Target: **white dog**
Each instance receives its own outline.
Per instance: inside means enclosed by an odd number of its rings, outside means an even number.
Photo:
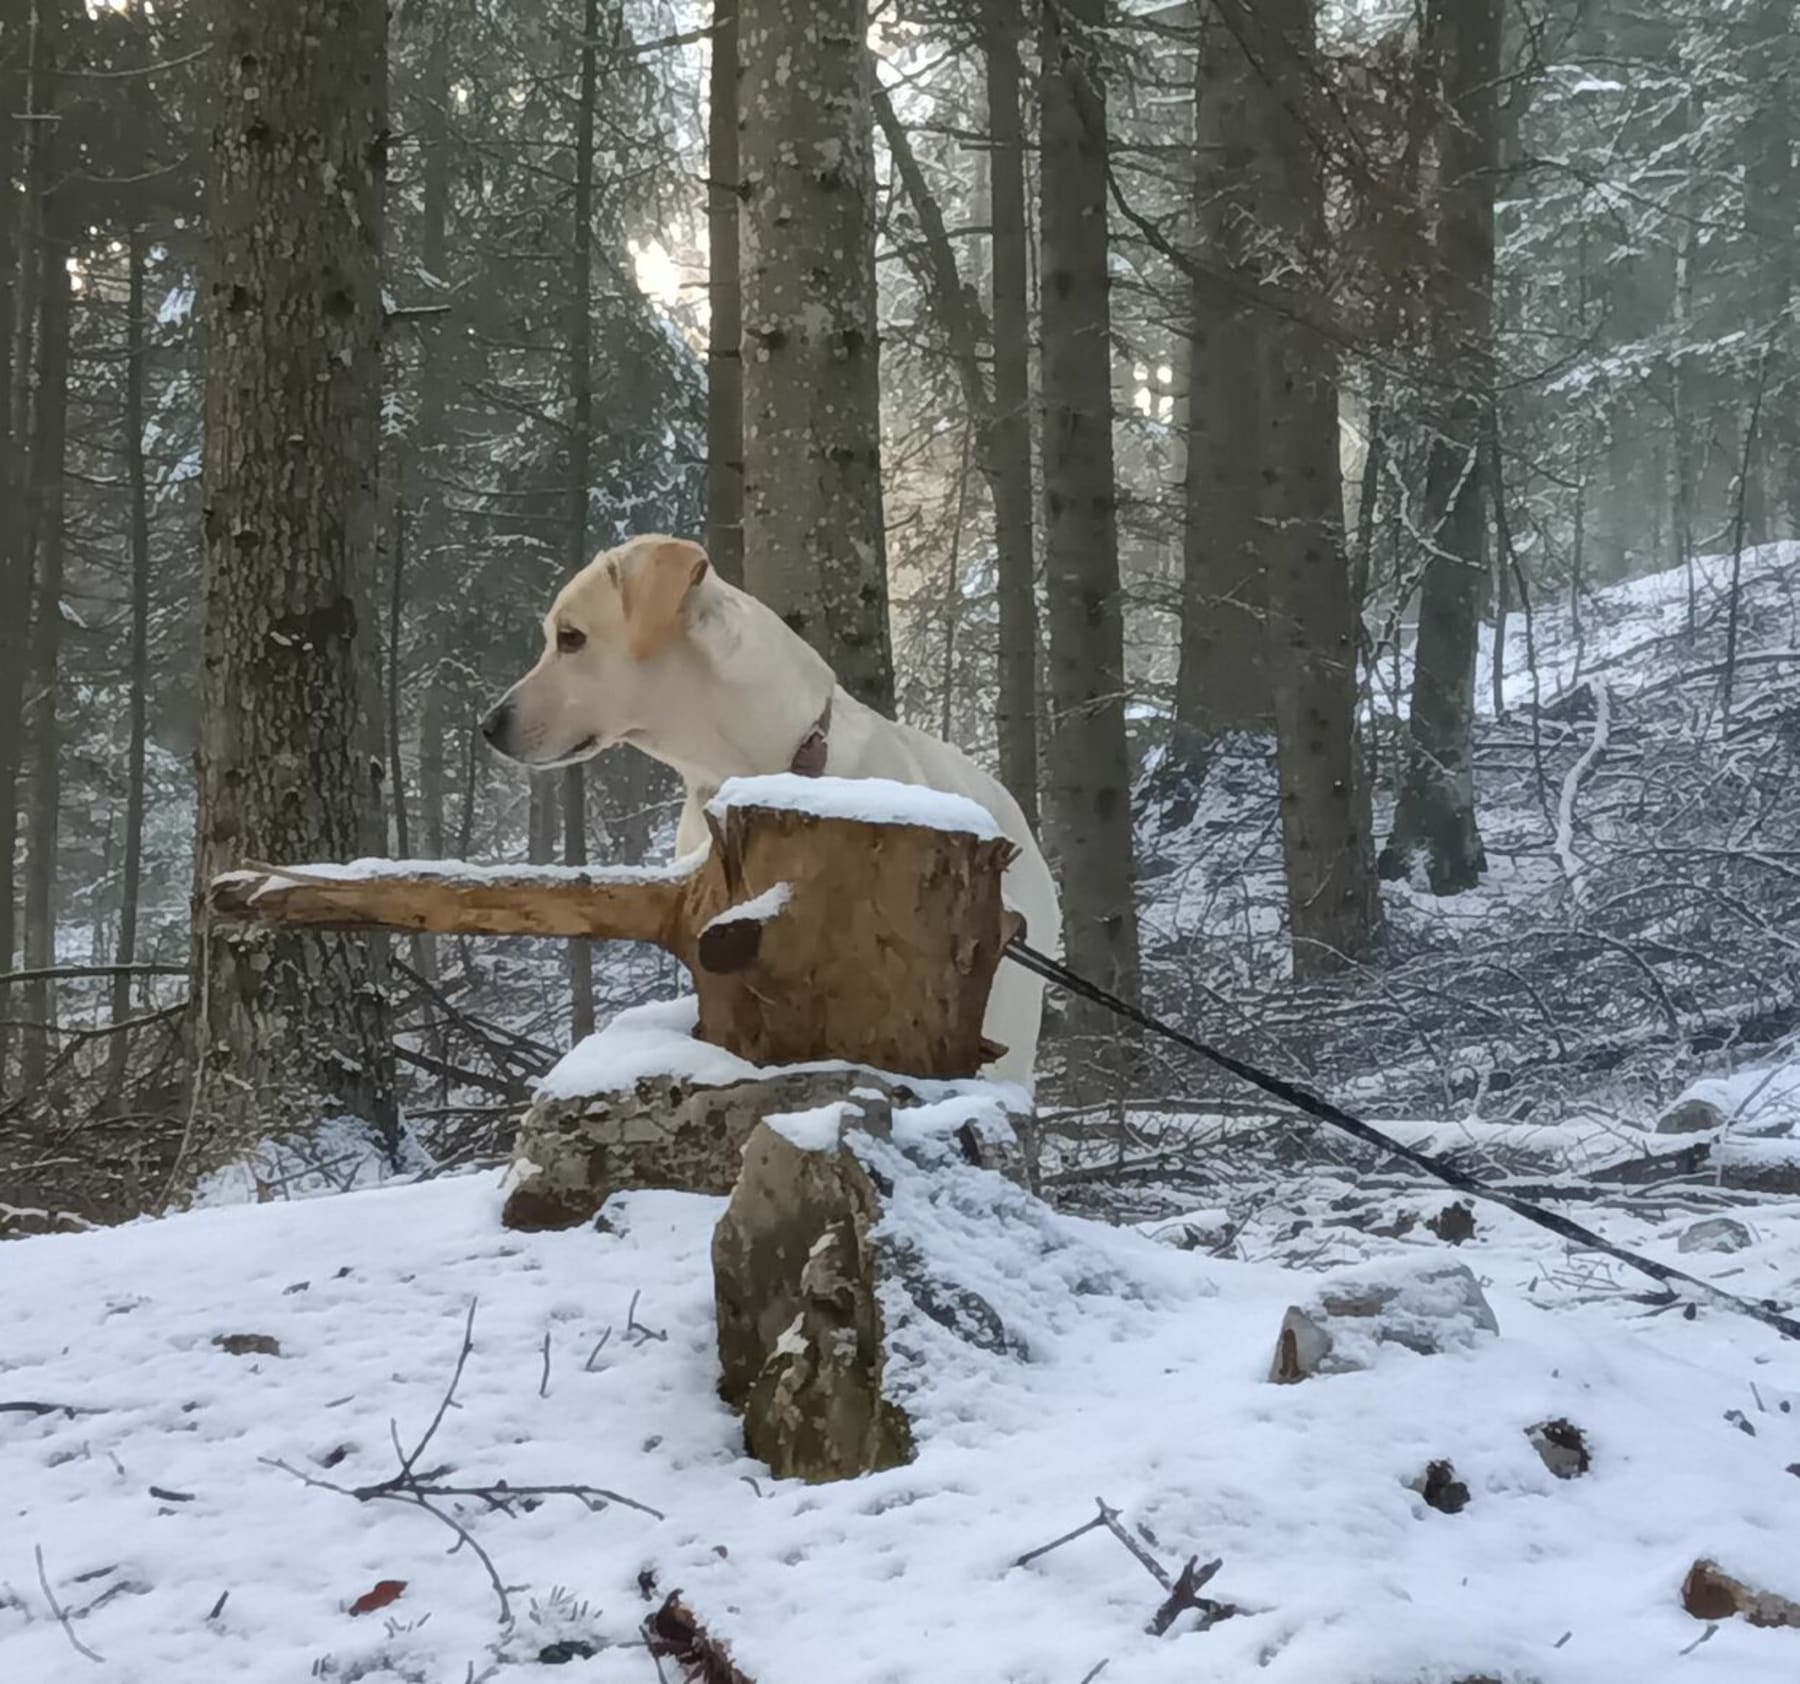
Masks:
[[[1004,878],[1007,904],[1025,920],[1025,937],[1039,949],[1061,956],[1061,919],[1057,891],[1047,863],[1015,800],[1002,785],[953,746],[879,715],[843,691],[826,661],[759,600],[715,576],[699,544],[647,534],[599,556],[561,590],[544,622],[545,650],[535,667],[501,699],[482,724],[485,737],[502,755],[537,769],[572,764],[622,741],[675,768],[687,786],[676,842],[681,855],[707,845],[703,808],[726,778],[789,772],[889,779],[967,796],[986,808],[1021,851]],[[1019,965],[1002,962],[992,990],[983,1032],[1007,1051],[990,1073],[1030,1087],[1040,1026],[1043,984]]]

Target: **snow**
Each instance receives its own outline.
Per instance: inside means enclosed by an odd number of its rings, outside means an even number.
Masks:
[[[908,825],[970,834],[982,839],[997,839],[1003,833],[987,810],[968,797],[883,779],[808,778],[791,773],[727,780],[707,808],[716,817],[735,806],[802,812],[819,818],[851,820],[867,823]]]
[[[746,921],[765,922],[779,915],[791,898],[791,886],[784,882],[777,884],[748,900],[728,908],[707,922],[706,929],[735,922]]]
[[[722,1048],[696,1038],[699,999],[692,994],[622,1009],[593,1034],[574,1045],[539,1081],[536,1092],[539,1099],[561,1100],[626,1089],[645,1078],[660,1077],[707,1085],[723,1085],[764,1077],[775,1070],[845,1070],[853,1067],[843,1061],[829,1060],[776,1067],[760,1067]],[[897,1074],[895,1080],[930,1104],[962,1105],[958,1120],[971,1114],[970,1108],[998,1113],[1008,1108],[1028,1112],[1030,1100],[1016,1084],[978,1079],[937,1080]]]
[[[838,1148],[847,1114],[856,1114],[860,1109],[847,1101],[838,1101],[798,1112],[770,1114],[766,1119],[767,1125],[799,1150],[811,1152],[831,1152]]]
[[[578,1043],[538,1082],[537,1098],[555,1100],[626,1089],[647,1077],[667,1077],[716,1086],[752,1079],[760,1073],[758,1067],[732,1053],[694,1037],[698,1021],[698,997],[689,995],[624,1009],[600,1029]]]
[[[1685,1684],[1792,1684],[1797,1634],[1724,1623],[1710,1636],[1678,1608],[1677,1586],[1696,1555],[1778,1592],[1800,1591],[1800,1353],[1757,1326],[1719,1315],[1646,1317],[1604,1281],[1576,1295],[1552,1281],[1568,1264],[1510,1216],[1485,1214],[1476,1245],[1379,1242],[1393,1258],[1472,1263],[1496,1312],[1500,1333],[1440,1357],[1380,1346],[1372,1369],[1279,1388],[1265,1378],[1282,1312],[1334,1278],[1216,1260],[1051,1212],[994,1177],[970,1172],[944,1187],[900,1176],[888,1220],[994,1307],[1014,1348],[978,1350],[924,1315],[897,1309],[896,1362],[920,1451],[908,1467],[827,1488],[777,1482],[744,1455],[736,1423],[715,1397],[710,1240],[719,1200],[639,1192],[612,1201],[607,1233],[505,1234],[487,1174],[0,1245],[0,1402],[49,1402],[47,1413],[0,1412],[7,1524],[0,1531],[0,1677],[40,1684],[241,1681],[529,1679],[546,1644],[575,1637],[599,1650],[566,1674],[593,1684],[647,1684],[639,1573],[682,1595],[758,1684],[1078,1684],[1099,1662],[1131,1684],[1440,1684],[1475,1675],[1552,1684],[1679,1678]],[[385,1479],[439,1408],[474,1301],[474,1350],[427,1458],[446,1482],[604,1485],[665,1516],[554,1498],[507,1515],[465,1498],[453,1512],[493,1559],[517,1618],[505,1629],[481,1563],[425,1512],[309,1486],[276,1463],[353,1490]],[[1015,1559],[1088,1521],[1103,1497],[1163,1564],[1223,1557],[1210,1593],[1245,1610],[1210,1632],[1144,1633],[1163,1592],[1111,1536],[1096,1530],[1019,1568]],[[1761,1209],[1752,1250],[1682,1259],[1756,1295],[1794,1294],[1800,1204]],[[1593,1445],[1593,1472],[1561,1483],[1537,1459],[1526,1429],[1562,1415]],[[1462,1515],[1432,1513],[1408,1486],[1437,1457],[1450,1457],[1473,1497]],[[77,1656],[38,1587],[36,1549],[52,1589],[103,1668]],[[407,1588],[381,1615],[350,1616],[349,1603],[384,1578]],[[281,1355],[230,1355],[213,1341],[237,1333],[278,1339]],[[1670,1256],[1681,1221],[1634,1238]],[[863,1142],[873,1163],[899,1147]]]
[[[1671,1103],[1698,1100],[1712,1104],[1736,1131],[1753,1135],[1779,1131],[1800,1134],[1800,1062],[1788,1064],[1754,1065],[1723,1076],[1706,1077],[1692,1083]]]
[[[694,861],[678,860],[668,864],[642,867],[594,867],[504,864],[484,865],[456,860],[363,858],[347,862],[287,863],[267,871],[243,870],[220,874],[219,882],[265,881],[262,893],[304,880],[350,882],[404,879],[456,887],[510,888],[537,885],[545,886],[631,884],[679,880],[687,875]]]

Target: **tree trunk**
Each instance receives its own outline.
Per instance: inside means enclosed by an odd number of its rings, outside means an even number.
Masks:
[[[1205,11],[1197,44],[1195,87],[1195,213],[1203,271],[1192,280],[1180,649],[1175,702],[1176,757],[1197,772],[1211,740],[1223,731],[1266,729],[1272,722],[1266,665],[1266,595],[1257,512],[1260,494],[1259,431],[1252,405],[1264,313],[1255,300],[1255,207],[1249,202],[1252,102],[1261,86],[1260,74],[1222,17]]]
[[[1067,955],[1073,969],[1128,999],[1136,998],[1139,955],[1135,897],[1113,445],[1107,222],[1108,135],[1095,29],[1102,19],[1102,0],[1061,0],[1045,10],[1042,32],[1041,311],[1044,482],[1051,708],[1054,715],[1046,793],[1050,833],[1061,859]],[[1099,1027],[1092,1011],[1074,1018],[1081,1027]]]
[[[408,858],[411,854],[402,747],[401,648],[409,531],[409,519],[403,487],[394,502],[389,537],[388,623],[385,641],[386,681],[384,685],[385,749],[387,759],[395,857]]]
[[[32,525],[35,533],[36,569],[29,666],[32,705],[28,713],[31,766],[27,820],[27,860],[24,909],[24,957],[27,968],[40,969],[54,965],[57,922],[57,862],[62,770],[58,707],[63,618],[65,473],[72,290],[68,262],[77,221],[71,183],[47,191],[41,214],[37,398],[32,444]],[[43,1083],[57,998],[52,983],[33,983],[24,994],[27,1017],[44,1029],[28,1031],[22,1042],[22,1087],[29,1093]]]
[[[126,377],[123,443],[130,495],[129,546],[131,569],[131,610],[129,668],[129,738],[126,777],[126,805],[119,898],[119,934],[115,960],[123,968],[135,962],[141,894],[148,717],[150,572],[149,503],[144,449],[145,391],[147,369],[145,275],[148,239],[143,228],[134,225],[129,234]],[[111,1020],[116,1027],[131,1014],[131,975],[123,969],[112,979]],[[123,1078],[129,1045],[126,1035],[114,1034],[109,1049],[109,1085],[116,1087]]]
[[[359,759],[369,738],[359,671],[379,662],[375,618],[359,600],[375,569],[381,316],[378,270],[385,136],[385,9],[380,0],[216,0],[213,10],[216,109],[211,134],[213,184],[205,282],[204,663],[198,770],[197,870],[200,884],[248,859],[345,858],[363,851],[372,790]],[[390,1151],[398,1141],[386,1004],[373,984],[370,944],[212,925],[202,914],[197,934],[195,1094],[191,1138],[176,1175],[239,1159],[264,1138],[304,1136],[322,1116],[349,1114],[372,1126]]]
[[[532,774],[528,780],[527,837],[527,859],[534,865],[551,864],[556,857],[559,816],[558,781],[547,774]]]
[[[18,776],[23,755],[25,655],[30,617],[33,559],[29,503],[30,357],[37,264],[34,239],[37,199],[47,163],[43,153],[52,125],[14,115],[33,112],[48,95],[48,70],[31,0],[5,0],[0,10],[0,281],[0,403],[5,445],[0,455],[0,499],[24,517],[0,520],[0,968],[12,968],[16,944],[16,862],[18,827]],[[0,1090],[5,1086],[10,1029],[0,1021]],[[23,197],[13,191],[15,159],[27,186]]]
[[[593,416],[592,330],[591,326],[594,192],[594,138],[597,92],[597,59],[600,12],[599,0],[585,0],[574,160],[574,232],[570,275],[568,352],[570,407],[568,424],[569,474],[565,564],[571,577],[589,561],[588,532]],[[584,767],[576,765],[566,768],[563,779],[564,864],[578,867],[587,863],[587,830]],[[567,954],[572,996],[572,1034],[577,1040],[594,1032],[594,988],[591,947],[578,939],[569,943]]]
[[[880,475],[879,387],[874,259],[874,178],[865,0],[765,0],[748,8],[740,20],[740,271],[743,315],[744,545],[746,583],[828,660],[851,695],[890,715],[894,702]]]
[[[709,88],[708,169],[709,302],[710,306],[707,358],[707,546],[710,562],[729,583],[743,584],[744,413],[739,266],[740,175],[738,138],[739,0],[714,0]]]
[[[1278,281],[1265,277],[1255,396],[1263,493],[1260,503],[1269,615],[1268,653],[1276,734],[1283,849],[1294,972],[1300,977],[1324,974],[1367,948],[1379,923],[1379,902],[1373,869],[1367,784],[1361,768],[1356,727],[1357,620],[1344,541],[1335,356],[1330,341],[1310,323],[1329,316],[1324,277],[1327,241],[1322,160],[1321,68],[1316,49],[1316,0],[1224,0],[1224,14],[1261,68],[1262,86],[1254,102],[1253,164],[1259,224],[1275,249],[1290,255],[1287,271]]]
[[[888,95],[877,82],[873,90],[874,112],[921,228],[919,278],[947,339],[977,441],[981,469],[993,502],[1001,616],[1000,641],[1001,748],[1020,760],[1029,749],[1030,763],[1020,768],[1032,800],[1027,817],[1036,824],[1036,752],[1034,712],[1009,723],[1021,675],[1006,665],[1021,634],[1017,615],[1027,615],[1030,631],[1024,675],[1035,708],[1036,608],[1033,578],[1028,391],[1020,387],[1021,410],[1001,421],[982,363],[983,341],[998,343],[995,329],[983,315],[975,290],[964,283],[943,215]],[[1014,323],[1007,336],[1018,341],[1005,355],[1026,351],[1026,328]],[[1017,51],[1015,42],[1011,93],[1017,130]],[[960,590],[950,601],[948,623],[953,625],[961,602]],[[1008,370],[1009,382],[1024,375],[1023,365]],[[967,492],[966,473],[959,486],[959,507]],[[1007,601],[1023,584],[1023,601]],[[951,699],[947,691],[943,701],[947,716]],[[1019,240],[1025,238],[1020,207]]]
[[[1486,862],[1477,826],[1473,781],[1473,728],[1475,667],[1488,580],[1482,418],[1493,397],[1494,202],[1500,159],[1496,84],[1499,72],[1500,0],[1464,0],[1446,7],[1429,28],[1442,33],[1447,115],[1440,146],[1441,214],[1437,256],[1439,294],[1433,320],[1438,365],[1450,385],[1428,461],[1426,506],[1433,550],[1424,567],[1409,717],[1409,759],[1381,869],[1384,877],[1406,877],[1419,862],[1433,894],[1457,894],[1478,882]]]
[[[1791,316],[1797,248],[1795,216],[1796,179],[1794,101],[1800,97],[1800,60],[1793,0],[1762,0],[1745,20],[1750,35],[1745,56],[1758,80],[1744,183],[1746,218],[1757,265],[1760,295],[1752,305],[1753,332],[1765,336],[1770,350],[1761,403],[1763,418],[1756,443],[1750,542],[1767,544],[1780,536],[1777,509],[1787,518],[1790,536],[1800,537],[1800,368]]]
[[[1019,0],[988,0],[984,15],[992,237],[993,423],[987,453],[995,522],[998,624],[998,734],[1001,777],[1035,830],[1039,821],[1037,742],[1039,629],[1036,595],[1031,447],[1029,251],[1025,189],[1025,141],[1021,97],[1020,47],[1023,25]]]

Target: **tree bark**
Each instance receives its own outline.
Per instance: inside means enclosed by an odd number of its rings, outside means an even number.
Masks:
[[[1061,861],[1067,953],[1071,967],[1129,1000],[1137,996],[1139,955],[1135,897],[1113,445],[1107,221],[1108,143],[1105,100],[1094,32],[1102,17],[1102,0],[1060,0],[1045,9],[1041,40],[1041,363],[1051,710],[1055,714],[1046,791],[1050,831]],[[1074,1020],[1082,1027],[1099,1027],[1093,1012],[1081,1012]]]
[[[127,788],[119,898],[119,934],[115,960],[122,968],[135,962],[141,897],[148,718],[150,571],[149,497],[143,444],[147,348],[145,335],[147,238],[143,228],[134,225],[128,237],[128,280],[125,408],[123,426],[130,500],[129,545],[131,568],[131,610],[129,668],[129,736],[126,775]],[[111,978],[111,1022],[117,1027],[131,1014],[131,972],[121,969]],[[109,1085],[116,1087],[123,1078],[129,1046],[126,1035],[114,1034],[109,1049]]]
[[[1433,549],[1424,566],[1409,718],[1409,759],[1380,871],[1387,877],[1405,877],[1420,863],[1433,894],[1457,894],[1477,883],[1486,864],[1476,819],[1473,780],[1474,687],[1481,614],[1488,588],[1485,470],[1480,446],[1486,409],[1493,400],[1494,201],[1499,168],[1500,0],[1458,0],[1426,27],[1442,32],[1447,122],[1440,144],[1441,206],[1437,256],[1439,295],[1433,317],[1438,366],[1449,386],[1428,460],[1426,506]]]
[[[42,969],[55,963],[57,858],[61,794],[61,749],[58,704],[62,639],[65,539],[65,479],[72,288],[68,265],[76,223],[72,184],[49,185],[42,202],[39,249],[40,269],[35,417],[32,438],[31,497],[36,566],[29,666],[32,705],[27,713],[31,762],[27,816],[27,858],[24,909],[24,961],[29,968]],[[28,1031],[22,1039],[22,1087],[30,1093],[43,1083],[57,998],[49,982],[38,982],[25,991],[27,1016],[43,1028]]]
[[[0,522],[0,968],[12,968],[16,943],[18,784],[24,737],[25,663],[34,559],[31,537],[29,459],[31,349],[36,275],[35,223],[50,125],[27,120],[48,93],[47,39],[35,27],[37,12],[31,0],[6,0],[0,15],[0,330],[6,341],[0,348],[0,424],[6,443],[0,458],[0,496],[18,516]],[[0,1088],[5,1086],[10,1029],[0,1022]],[[13,191],[15,160],[27,188],[22,195]]]
[[[710,562],[729,583],[743,585],[744,423],[739,262],[740,169],[738,140],[739,0],[714,0],[709,87],[710,99],[708,147],[709,324],[707,358],[707,546]]]
[[[998,612],[998,733],[1001,777],[1035,830],[1039,821],[1037,660],[1039,651],[1031,450],[1029,247],[1025,187],[1025,147],[1020,60],[1023,22],[1019,0],[986,0],[984,49],[990,147],[992,279],[993,423],[988,452],[995,522]]]
[[[1262,69],[1262,86],[1254,103],[1254,197],[1263,234],[1287,261],[1281,280],[1263,278],[1255,399],[1263,489],[1259,507],[1267,582],[1270,666],[1291,948],[1296,977],[1319,976],[1366,949],[1379,923],[1379,906],[1370,839],[1369,794],[1360,761],[1356,721],[1357,624],[1344,541],[1336,367],[1332,344],[1314,324],[1330,314],[1325,292],[1326,233],[1315,0],[1221,0],[1222,12]]]
[[[565,565],[571,577],[589,561],[588,530],[593,420],[592,287],[594,191],[594,142],[600,14],[599,0],[585,0],[576,123],[574,188],[574,234],[570,269],[568,351],[570,404],[568,426],[569,477]],[[564,864],[583,867],[587,860],[587,832],[585,768],[573,764],[563,775]],[[571,986],[573,1036],[578,1040],[594,1032],[594,986],[591,949],[585,941],[571,941],[566,952]]]
[[[1036,759],[1035,718],[1036,605],[1033,573],[1028,394],[1021,385],[1018,397],[1028,407],[1002,420],[981,361],[983,342],[998,343],[997,330],[984,315],[974,290],[964,284],[942,211],[887,94],[877,82],[872,93],[874,113],[920,225],[918,270],[923,288],[946,335],[975,437],[981,470],[994,507],[1000,616],[1000,734],[1003,768],[1009,753],[1031,799],[1020,803],[1032,825],[1036,823]],[[1030,712],[1016,716],[1021,678],[1015,659],[1022,634],[1016,617],[1024,613],[1030,626],[1023,680],[1029,690]],[[947,624],[954,625],[962,596],[958,585],[949,601]],[[1015,42],[1011,93],[1017,130],[1017,63]],[[1007,333],[1024,350],[1026,327],[1016,322]],[[967,490],[966,477],[959,487],[959,512]],[[1008,366],[1009,383],[1025,370]],[[1023,286],[1023,270],[1009,280]],[[943,702],[947,715],[951,698],[946,689]],[[1024,239],[1021,206],[1018,239]],[[996,348],[996,381],[1001,356]]]
[[[828,660],[851,695],[884,713],[892,713],[894,697],[880,475],[879,383],[874,255],[874,181],[865,0],[756,0],[740,16],[740,160],[743,182],[740,216],[744,427],[744,553],[747,585]]]
[[[373,794],[361,758],[370,738],[360,671],[379,662],[375,618],[358,599],[375,571],[381,316],[378,269],[385,140],[385,10],[380,0],[215,0],[211,210],[205,279],[204,648],[196,851],[199,885],[245,858],[340,858],[363,852]],[[303,1135],[324,1115],[347,1113],[371,1126],[390,1150],[398,1141],[386,1004],[374,985],[370,944],[214,925],[202,914],[198,925],[193,1123],[180,1175],[235,1160],[269,1137]]]
[[[1253,406],[1264,313],[1255,303],[1257,207],[1251,202],[1253,101],[1262,85],[1260,73],[1222,16],[1203,9],[1195,58],[1195,218],[1204,269],[1192,279],[1181,623],[1175,711],[1177,758],[1195,772],[1203,767],[1209,743],[1223,731],[1268,729],[1273,719],[1266,666],[1267,616],[1258,510],[1260,494],[1259,430]]]

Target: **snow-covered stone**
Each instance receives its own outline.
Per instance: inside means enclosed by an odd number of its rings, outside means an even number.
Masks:
[[[1732,1217],[1713,1217],[1696,1221],[1683,1230],[1677,1241],[1678,1250],[1683,1253],[1708,1252],[1731,1253],[1747,1249],[1754,1241],[1748,1226]]]
[[[1713,1102],[1699,1097],[1688,1097],[1673,1105],[1656,1122],[1654,1131],[1657,1135],[1714,1133],[1726,1127],[1727,1118]]]
[[[1344,1373],[1374,1367],[1383,1345],[1397,1345],[1421,1355],[1464,1349],[1498,1332],[1497,1321],[1473,1273],[1466,1265],[1434,1263],[1408,1270],[1401,1266],[1373,1274],[1348,1273],[1335,1278],[1306,1303],[1288,1308],[1279,1331],[1269,1378],[1278,1383],[1292,1383],[1315,1376]]]

